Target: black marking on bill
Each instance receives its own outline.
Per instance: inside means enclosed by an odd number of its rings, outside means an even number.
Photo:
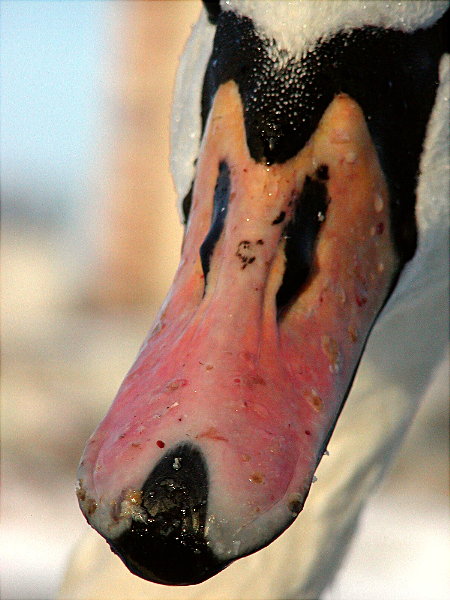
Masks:
[[[448,13],[431,27],[410,33],[378,27],[366,27],[338,33],[329,39],[321,40],[300,59],[290,56],[287,51],[278,49],[275,41],[258,36],[251,20],[232,11],[222,11],[217,17],[217,27],[213,49],[205,75],[202,96],[202,118],[204,127],[218,86],[233,79],[238,85],[243,104],[247,142],[251,155],[257,162],[283,163],[303,148],[315,130],[325,110],[337,93],[346,93],[361,105],[390,190],[392,231],[401,264],[410,259],[415,252],[417,237],[415,218],[415,192],[421,152],[426,129],[439,81],[438,65],[446,46],[446,24]]]
[[[241,270],[243,270],[249,265],[255,262],[256,256],[254,253],[254,245],[251,241],[247,240],[242,240],[238,245],[235,255],[239,259],[241,266]],[[258,240],[255,244],[261,244],[262,240]]]
[[[316,169],[316,177],[320,180],[321,180],[325,181],[329,179],[329,170],[328,165],[322,164]]]
[[[277,217],[272,221],[272,225],[277,225],[283,222],[286,216],[286,212],[285,211],[281,211]]]
[[[185,226],[187,223],[191,208],[192,203],[193,187],[193,182],[188,192],[184,198],[183,197],[182,206],[183,222]]]
[[[277,311],[280,318],[283,313],[298,296],[311,271],[314,255],[315,244],[320,227],[325,218],[329,200],[326,184],[306,175],[302,191],[296,200],[294,214],[284,231],[286,267],[282,282],[276,297]]]
[[[222,232],[227,212],[230,193],[230,171],[227,163],[224,161],[219,164],[219,173],[214,193],[214,203],[211,227],[207,235],[200,248],[200,255],[202,267],[205,279],[205,287],[210,266],[210,260],[217,242]]]

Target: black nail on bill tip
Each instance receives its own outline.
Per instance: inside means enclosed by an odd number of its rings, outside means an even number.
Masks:
[[[116,539],[108,540],[112,549],[124,562],[133,573],[147,580],[169,585],[187,585],[201,582],[223,569],[228,563],[220,561],[208,546],[205,534],[208,494],[208,476],[206,464],[200,449],[191,444],[179,444],[168,451],[155,466],[142,488],[141,514],[139,518],[133,519],[130,528]]]

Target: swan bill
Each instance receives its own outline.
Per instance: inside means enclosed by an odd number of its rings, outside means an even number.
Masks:
[[[315,131],[299,151],[282,163],[257,162],[250,154],[246,134],[242,97],[234,80],[218,87],[205,127],[180,265],[168,298],[108,414],[89,441],[80,464],[78,498],[87,520],[106,540],[134,574],[159,583],[184,586],[207,579],[237,559],[260,549],[282,533],[300,512],[355,373],[368,333],[392,288],[400,267],[392,232],[389,190],[360,105],[347,94],[338,94],[327,107]]]
[[[200,96],[189,116],[201,117],[201,144],[191,191],[183,203],[186,225],[180,264],[168,297],[109,411],[88,442],[79,467],[77,496],[86,519],[107,541],[132,572],[148,580],[171,585],[189,585],[207,579],[237,559],[259,550],[285,531],[304,506],[318,466],[350,388],[370,330],[390,294],[405,263],[414,256],[418,242],[415,212],[417,174],[428,121],[439,83],[438,66],[446,42],[444,8],[425,26],[401,18],[390,28],[383,13],[371,23],[352,6],[348,17],[354,25],[335,27],[314,38],[295,21],[278,44],[260,23],[223,3],[206,2],[211,27],[215,29]],[[294,3],[297,18],[306,6],[321,28],[330,23],[320,3]],[[283,48],[289,38],[293,47]]]

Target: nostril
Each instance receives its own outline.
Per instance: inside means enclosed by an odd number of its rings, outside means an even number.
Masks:
[[[214,194],[213,212],[211,226],[207,235],[200,248],[200,256],[206,284],[210,266],[210,260],[217,242],[222,232],[224,225],[228,207],[231,185],[230,174],[230,170],[227,163],[224,161],[219,164],[219,172]]]
[[[113,551],[118,554],[133,573],[151,581],[173,585],[187,585],[201,582],[224,568],[226,564],[217,559],[209,547],[205,538],[205,525],[207,513],[208,489],[208,476],[206,464],[202,453],[199,448],[191,444],[180,444],[168,451],[155,466],[142,487],[141,512],[138,517],[132,520],[130,528],[116,539],[108,540]]]
[[[294,215],[292,219],[285,228],[284,233],[286,240],[285,250],[286,266],[283,280],[276,297],[278,316],[282,318],[284,311],[291,303],[295,301],[302,287],[309,277],[313,263],[315,247],[322,223],[325,219],[328,206],[330,201],[327,188],[328,169],[327,165],[321,165],[321,170],[317,175],[318,179],[306,176],[302,191],[296,199]]]

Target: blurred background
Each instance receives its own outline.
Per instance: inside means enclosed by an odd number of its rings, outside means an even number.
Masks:
[[[200,9],[200,2],[187,0],[141,2],[113,1],[6,1],[1,2],[1,111],[2,411],[1,598],[5,600],[49,600],[54,598],[72,548],[88,528],[77,506],[74,490],[75,470],[86,440],[106,411],[132,361],[171,282],[178,260],[182,233],[168,163],[168,140],[171,96],[177,60]],[[449,548],[448,487],[447,368],[444,364],[387,479],[364,515],[361,531],[336,585],[327,594],[328,600],[445,600],[450,594],[447,570]]]

